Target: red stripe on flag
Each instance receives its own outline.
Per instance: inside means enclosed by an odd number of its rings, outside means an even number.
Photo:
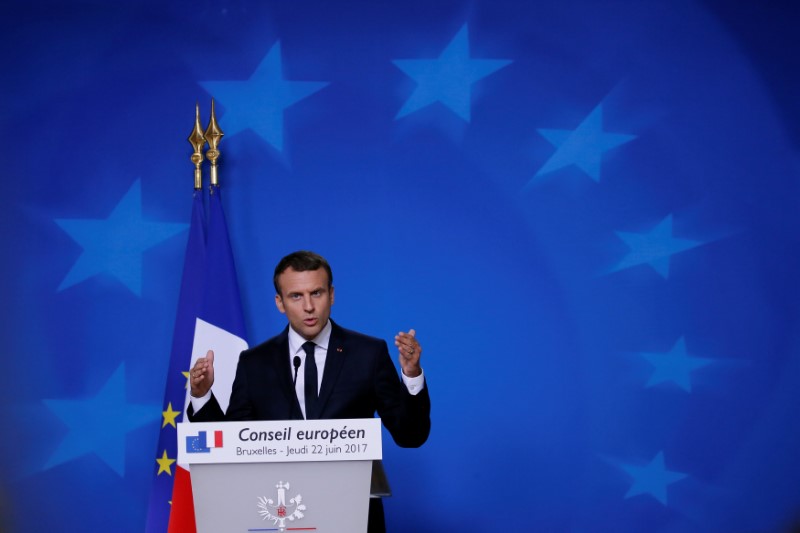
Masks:
[[[169,518],[168,533],[192,533],[196,531],[196,527],[190,473],[179,465],[176,470],[172,496],[172,506]]]
[[[223,445],[223,431],[215,431],[214,435],[215,441],[214,447],[222,447]]]

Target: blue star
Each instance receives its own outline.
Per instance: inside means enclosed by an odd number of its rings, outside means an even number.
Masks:
[[[615,232],[628,245],[630,251],[611,272],[642,264],[649,264],[664,278],[669,277],[669,263],[671,255],[696,247],[704,243],[697,241],[676,238],[672,237],[672,214],[663,219],[653,230],[645,234],[621,232]]]
[[[405,73],[419,84],[395,117],[400,118],[438,101],[449,108],[465,121],[470,123],[471,84],[485,77],[512,62],[511,60],[486,59],[471,59],[469,55],[468,30],[465,24],[437,59],[418,59],[396,60],[392,62]]]
[[[141,295],[142,275],[142,253],[149,248],[184,230],[188,224],[151,222],[142,220],[140,180],[136,180],[107,219],[58,219],[54,221],[84,249],[82,253],[60,284],[58,290],[62,290],[103,272],[107,272],[118,279],[136,295]]]
[[[317,92],[329,84],[328,82],[305,82],[284,80],[282,70],[281,46],[279,40],[270,50],[248,81],[208,81],[200,83],[214,98],[225,106],[225,131],[231,135],[249,128],[279,151],[283,151],[284,141],[283,130],[284,110],[295,103]]]
[[[690,373],[694,370],[711,364],[714,360],[705,358],[689,357],[686,350],[684,338],[680,337],[669,353],[641,353],[643,357],[654,366],[655,370],[645,386],[651,387],[657,384],[671,381],[688,392],[691,391]]]
[[[125,439],[128,432],[160,418],[160,405],[144,406],[127,404],[125,400],[125,364],[121,364],[104,386],[94,397],[81,400],[60,400],[44,399],[44,404],[68,426],[69,432],[43,468],[48,469],[89,453],[94,453],[119,475],[124,477],[125,463]]]
[[[612,133],[605,132],[602,128],[602,102],[581,122],[575,130],[549,129],[538,129],[539,133],[557,148],[556,152],[546,161],[544,165],[531,180],[529,184],[537,177],[574,164],[596,181],[600,180],[602,156],[604,152],[635,139],[636,135]]]
[[[652,461],[644,467],[627,465],[622,467],[628,474],[634,478],[633,484],[625,495],[625,499],[641,494],[649,494],[663,505],[667,506],[667,485],[677,482],[687,477],[687,474],[683,473],[670,471],[665,468],[664,462],[663,451],[658,453]]]

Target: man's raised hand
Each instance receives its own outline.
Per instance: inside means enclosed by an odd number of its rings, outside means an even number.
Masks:
[[[214,382],[214,370],[213,366],[214,358],[214,352],[209,350],[206,356],[197,360],[190,373],[191,396],[198,398],[202,397],[207,394]]]
[[[420,364],[420,358],[422,350],[421,346],[415,336],[415,330],[411,329],[406,333],[401,331],[395,337],[395,343],[399,352],[399,360],[403,374],[409,377],[418,377],[422,372]]]

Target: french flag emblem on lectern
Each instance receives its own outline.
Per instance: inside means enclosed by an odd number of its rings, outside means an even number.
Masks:
[[[186,449],[187,453],[209,453],[211,448],[221,448],[223,445],[223,431],[212,431],[212,437],[209,441],[206,431],[200,431],[197,436],[190,436],[186,437]]]

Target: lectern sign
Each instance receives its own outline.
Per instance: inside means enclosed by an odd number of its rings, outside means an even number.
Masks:
[[[346,461],[382,459],[380,419],[345,419],[341,420],[280,421],[184,423],[178,425],[179,464],[193,464],[273,462]]]
[[[380,419],[345,419],[341,420],[307,420],[186,423],[178,424],[178,462],[190,466],[197,533],[242,533],[262,531],[364,532],[367,528],[373,462],[382,458],[381,425]]]

